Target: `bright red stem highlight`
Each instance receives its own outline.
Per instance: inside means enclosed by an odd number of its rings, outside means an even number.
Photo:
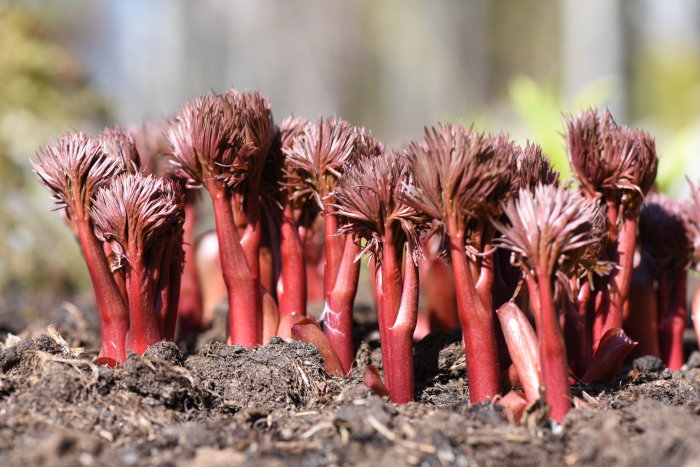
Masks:
[[[127,350],[131,350],[141,355],[152,345],[162,340],[160,317],[156,311],[153,281],[151,277],[151,272],[144,263],[143,251],[137,249],[135,245],[130,244],[128,254],[130,261],[126,266],[126,277],[127,293],[129,304],[129,317],[130,327],[127,336]]]
[[[473,276],[465,252],[463,235],[457,235],[450,233],[450,249],[455,280],[458,312],[462,328],[464,349],[469,382],[470,397],[471,403],[479,403],[490,399],[499,393],[499,365],[493,315],[491,311],[484,308],[476,290]]]
[[[77,213],[78,238],[81,246],[93,287],[94,298],[101,322],[101,345],[100,356],[120,363],[126,361],[126,337],[129,326],[129,317],[126,305],[112,274],[101,244],[95,236],[90,222],[83,213]]]
[[[648,267],[643,262],[634,270],[629,302],[629,309],[624,322],[624,328],[628,335],[640,344],[633,351],[633,355],[637,356],[652,355],[660,359],[661,355],[659,343],[659,320],[657,295],[652,274]]]
[[[687,271],[683,266],[668,274],[663,274],[659,279],[659,308],[662,321],[659,326],[660,338],[660,344],[662,360],[669,369],[674,370],[680,369],[684,361],[683,334],[685,328],[687,313],[686,295],[687,291]]]
[[[630,213],[624,218],[622,227],[618,236],[618,245],[617,249],[618,263],[621,269],[615,269],[611,274],[611,286],[610,306],[605,319],[604,333],[613,328],[621,328],[623,324],[623,313],[625,305],[628,299],[631,285],[634,265],[634,257],[636,246],[637,222],[638,214]]]
[[[565,345],[554,303],[552,291],[552,279],[551,274],[540,271],[537,277],[539,304],[538,336],[540,345],[540,350],[542,381],[545,387],[545,400],[551,408],[551,417],[558,422],[561,422],[570,409],[571,404],[569,391],[568,368]]]
[[[197,270],[195,244],[196,216],[195,195],[193,190],[187,189],[185,193],[185,202],[184,206],[185,216],[183,227],[183,238],[184,264],[181,275],[179,301],[177,313],[181,331],[186,334],[196,333],[204,328],[203,307],[203,301],[200,280]]]
[[[383,262],[380,268],[382,277],[381,292],[383,321],[387,327],[382,337],[382,355],[387,387],[391,396],[392,401],[400,404],[414,401],[413,340],[413,336],[417,322],[419,289],[418,280],[418,268],[410,256],[410,248],[407,249],[403,280],[401,280],[401,265],[397,260],[401,252],[397,252],[393,245],[384,243],[383,248]],[[398,273],[399,283],[392,283],[388,280],[395,278]],[[393,256],[395,260],[389,260],[389,264],[384,263],[388,256]],[[385,267],[393,269],[384,273]],[[395,296],[397,291],[401,297]]]
[[[248,347],[253,347],[261,343],[262,335],[262,302],[259,282],[249,266],[233,216],[230,196],[224,187],[217,182],[211,181],[206,186],[213,200],[217,234],[222,271],[228,294],[230,344],[235,345],[242,345]]]
[[[342,367],[346,373],[350,370],[354,357],[354,352],[352,328],[353,324],[353,308],[355,296],[357,291],[361,262],[355,259],[360,250],[349,235],[344,237],[345,246],[334,285],[332,291],[327,295],[323,313],[324,333],[341,361]]]
[[[281,273],[277,288],[279,303],[280,323],[277,334],[282,338],[290,337],[291,326],[294,322],[306,315],[307,294],[306,265],[304,255],[304,246],[301,240],[294,218],[294,214],[291,204],[287,203],[284,206],[281,227]]]

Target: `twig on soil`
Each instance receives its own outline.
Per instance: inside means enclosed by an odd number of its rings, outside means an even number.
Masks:
[[[318,432],[327,429],[331,429],[335,430],[336,426],[331,422],[325,421],[327,422],[322,422],[311,427],[311,428],[301,435],[300,439],[305,439],[309,438]]]
[[[86,384],[86,387],[92,387],[99,381],[99,370],[98,366],[86,360],[76,359],[71,359],[58,357],[39,350],[28,350],[23,353],[36,356],[40,361],[43,364],[47,362],[54,362],[67,364],[76,369],[80,375],[82,380],[84,381],[83,372],[78,369],[82,365],[87,365],[92,372],[93,380]]]
[[[386,439],[406,448],[428,454],[433,454],[437,452],[437,450],[435,446],[402,439],[398,437],[387,427],[380,422],[373,416],[369,415],[366,419],[367,423]]]

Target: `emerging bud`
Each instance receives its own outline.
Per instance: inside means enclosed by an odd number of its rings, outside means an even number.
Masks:
[[[652,193],[647,198],[640,214],[638,228],[639,244],[643,254],[650,263],[655,271],[669,271],[678,267],[686,267],[690,264],[693,251],[693,240],[689,226],[687,205],[674,199],[659,193]]]
[[[645,195],[653,185],[656,175],[658,161],[653,137],[646,132],[629,128],[625,126],[618,126],[607,109],[600,117],[596,110],[591,109],[567,120],[566,138],[570,162],[586,196],[593,199],[602,196],[607,200],[623,205],[625,209],[633,211],[640,207]]]
[[[129,173],[135,173],[141,170],[141,159],[132,135],[126,132],[120,126],[117,125],[103,129],[99,136],[99,138],[103,145],[105,152],[121,160],[123,165]]]
[[[343,120],[335,118],[329,118],[306,126],[302,135],[295,140],[292,147],[285,151],[288,163],[287,176],[287,183],[296,186],[296,196],[313,196],[319,207],[323,207],[324,198],[333,190],[337,183],[345,166],[351,162],[356,155],[356,142],[357,134],[355,130],[350,124]]]
[[[188,178],[188,184],[198,186],[210,180],[222,181],[231,187],[237,187],[251,176],[253,182],[257,182],[274,137],[274,128],[268,101],[258,92],[240,94],[233,89],[221,94],[201,97],[185,104],[168,132],[168,139],[177,164]]]
[[[497,211],[500,198],[510,185],[510,157],[498,141],[473,130],[465,130],[461,125],[441,124],[439,128],[426,129],[425,144],[411,143],[406,150],[410,157],[415,183],[406,187],[406,201],[415,209],[433,219],[436,224],[434,229],[445,231],[447,222],[454,222],[459,229],[465,229],[469,219],[479,218],[484,219]]]
[[[418,228],[422,220],[417,211],[405,203],[403,196],[404,187],[412,184],[412,178],[406,156],[402,153],[384,153],[378,156],[366,156],[356,161],[354,165],[345,172],[343,179],[333,192],[338,210],[336,214],[347,218],[347,224],[340,229],[339,233],[352,233],[367,240],[363,253],[368,253],[374,257],[377,262],[381,263],[382,244],[387,228],[396,227],[392,229],[393,235],[398,236],[392,240],[402,245],[404,240],[410,243],[414,252],[419,252]]]
[[[95,224],[95,232],[101,240],[110,243],[115,255],[114,269],[121,267],[125,258],[129,263],[136,259],[129,257],[128,251],[133,248],[141,254],[146,254],[154,244],[162,241],[178,231],[177,227],[184,221],[182,193],[177,183],[171,180],[136,174],[122,174],[97,192],[91,211],[91,216]]]
[[[144,173],[149,174],[154,174],[160,176],[170,175],[173,166],[168,163],[164,163],[167,159],[167,154],[170,148],[168,144],[167,134],[172,121],[167,119],[159,121],[144,121],[140,126],[129,128],[129,133],[133,139],[138,153],[141,160],[141,166]]]
[[[100,186],[125,170],[123,165],[122,160],[106,152],[100,140],[88,137],[82,133],[76,132],[64,134],[54,145],[47,146],[40,153],[37,163],[32,163],[35,172],[52,194],[58,209],[66,209],[67,218],[74,218],[78,212],[87,212],[95,193]]]
[[[524,149],[519,147],[516,153],[513,182],[514,196],[521,189],[527,189],[533,192],[536,185],[559,185],[559,173],[552,166],[539,145],[528,143]]]
[[[604,233],[598,220],[600,209],[595,201],[589,201],[578,193],[567,188],[549,185],[538,185],[533,192],[521,188],[518,199],[509,201],[503,208],[508,224],[494,220],[494,225],[503,235],[495,241],[501,246],[513,252],[519,264],[530,274],[535,275],[537,270],[543,267],[547,274],[562,273],[566,276],[573,272],[575,268],[590,252],[591,246],[603,241]]]

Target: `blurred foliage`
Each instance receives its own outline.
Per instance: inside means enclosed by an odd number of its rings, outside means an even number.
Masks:
[[[563,134],[565,116],[590,107],[601,107],[619,92],[619,83],[613,78],[605,78],[591,83],[583,89],[569,102],[564,101],[554,87],[542,86],[530,78],[521,76],[514,79],[509,86],[509,106],[518,120],[510,129],[516,139],[522,143],[529,139],[541,145],[543,149],[564,179],[571,177]],[[635,120],[631,125],[648,131],[657,139],[657,150],[660,162],[657,178],[657,184],[660,190],[677,196],[685,191],[685,177],[691,174],[691,163],[700,151],[700,122],[686,106],[668,107],[666,103],[691,98],[683,95],[670,95],[678,92],[663,86],[652,86],[647,82],[644,88],[650,90],[648,94],[633,96],[633,102],[644,100],[644,106],[633,107],[638,111],[645,107],[649,113],[648,117]],[[698,61],[698,76],[695,82],[682,77],[658,77],[663,82],[683,82],[696,90],[696,109],[700,107],[700,88],[696,83],[700,82],[700,61]],[[686,73],[688,67],[667,69],[669,75]],[[657,98],[660,104],[654,103]]]
[[[74,241],[56,213],[52,213],[48,194],[35,180],[29,162],[38,147],[52,140],[68,128],[83,129],[90,126],[88,122],[104,119],[106,111],[102,102],[86,85],[78,62],[61,46],[52,32],[51,25],[39,12],[15,3],[0,0],[0,147],[0,253],[0,281],[1,307],[11,307],[15,311],[30,315],[49,299],[69,294],[86,281],[85,269]]]
[[[651,131],[656,137],[660,161],[657,182],[662,191],[678,196],[687,193],[685,175],[695,179],[700,175],[697,164],[693,164],[700,153],[700,117],[697,112],[700,107],[700,58],[695,47],[690,44],[676,43],[660,43],[641,50],[632,70],[631,91],[631,106],[633,113],[640,121],[640,126]]]
[[[592,107],[599,107],[614,95],[617,84],[613,78],[606,78],[593,82],[580,91],[571,101],[567,102],[560,97],[560,93],[553,87],[547,87],[539,84],[529,77],[519,76],[512,80],[509,86],[509,105],[522,125],[516,125],[511,131],[518,142],[524,143],[523,139],[528,139],[539,144],[550,159],[553,165],[561,174],[564,179],[571,177],[567,153],[563,136],[565,116]]]

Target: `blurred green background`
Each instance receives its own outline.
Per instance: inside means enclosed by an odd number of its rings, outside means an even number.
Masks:
[[[656,136],[660,158],[659,185],[665,192],[685,196],[685,177],[700,178],[700,3],[693,0],[479,0],[289,1],[261,0],[0,0],[0,281],[0,311],[11,311],[30,318],[57,304],[57,298],[70,298],[87,290],[86,275],[78,249],[52,207],[46,191],[34,180],[29,163],[38,148],[70,129],[94,133],[107,124],[137,124],[146,118],[160,118],[174,113],[184,100],[214,89],[259,89],[271,98],[277,119],[293,113],[311,118],[335,114],[369,128],[391,148],[421,136],[423,126],[440,121],[457,121],[497,132],[508,131],[519,141],[538,141],[562,172],[568,172],[562,133],[562,115],[591,106],[609,105],[618,121],[647,129]]]

